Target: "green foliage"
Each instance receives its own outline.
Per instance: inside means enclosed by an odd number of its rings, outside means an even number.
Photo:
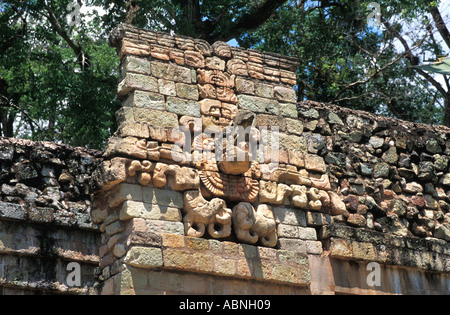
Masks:
[[[298,73],[298,92],[300,101],[306,99],[327,102],[332,102],[342,106],[391,116],[401,119],[426,123],[442,123],[444,115],[443,108],[436,104],[436,92],[431,85],[413,70],[410,63],[401,57],[401,51],[394,44],[395,39],[391,33],[367,25],[367,17],[370,12],[364,9],[371,1],[339,1],[339,4],[326,6],[324,1],[322,6],[316,2],[306,1],[304,6],[298,5],[299,1],[289,1],[283,7],[279,8],[268,22],[256,29],[241,36],[238,41],[241,46],[279,53],[297,57],[301,63]],[[397,19],[404,23],[418,19],[428,8],[427,1],[380,1],[384,19]],[[423,51],[430,50],[437,54],[442,52],[442,48],[431,41],[425,41],[422,46]],[[400,30],[401,24],[395,26]]]
[[[430,21],[429,8],[436,8],[440,1],[412,0],[379,0],[383,18],[391,24],[393,32],[367,25],[368,4],[374,1],[350,0],[336,1],[276,0],[83,0],[84,7],[97,7],[97,11],[81,14],[82,22],[74,27],[68,25],[68,4],[74,0],[5,0],[0,5],[0,135],[63,142],[68,144],[100,149],[116,128],[114,114],[121,105],[116,98],[119,60],[114,49],[107,44],[110,31],[121,23],[128,21],[139,27],[170,32],[205,39],[209,41],[236,39],[241,46],[298,57],[301,63],[297,76],[299,98],[335,103],[339,105],[423,123],[443,123],[445,105],[450,104],[450,96],[436,90],[438,86],[412,68],[419,60],[418,56],[426,55],[430,58],[443,55],[448,50],[431,35],[422,40],[427,31],[426,26]],[[404,55],[395,32],[402,36],[406,34],[413,49],[410,55]],[[421,30],[414,31],[417,24]]]
[[[67,27],[66,8],[69,1],[53,1],[53,11],[70,39],[70,44],[60,36],[45,16],[48,15],[43,1],[33,1],[20,5],[15,2],[6,1],[4,9],[0,16],[0,46],[4,47],[0,60],[0,78],[3,83],[2,96],[2,122],[13,119],[14,133],[6,133],[3,126],[3,136],[18,136],[35,140],[45,140],[58,141],[78,146],[84,146],[100,149],[114,128],[114,114],[120,104],[115,99],[118,71],[118,60],[115,50],[109,47],[105,37],[95,38],[94,34],[98,34],[102,26],[94,20],[89,23],[83,23],[74,28]],[[80,65],[79,58],[71,44],[81,47],[82,56],[85,60],[85,65]]]

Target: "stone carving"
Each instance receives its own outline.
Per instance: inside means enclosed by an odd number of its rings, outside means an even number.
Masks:
[[[296,185],[292,185],[292,202],[294,206],[302,209],[306,209],[308,205],[307,191],[307,187],[305,186]]]
[[[128,174],[129,176],[133,176],[137,175],[137,179],[139,183],[140,184],[144,186],[148,185],[151,183],[152,179],[151,173],[153,173],[155,166],[155,164],[149,161],[143,161],[141,162],[136,160],[131,162],[130,166],[128,168]]]
[[[169,189],[177,191],[182,191],[194,189],[198,189],[200,184],[200,179],[197,170],[186,167],[181,167],[178,165],[169,165],[162,163],[153,163],[149,161],[142,161],[133,160],[128,167],[128,176],[137,176],[138,183],[144,186],[151,185],[158,188],[165,187],[167,183]]]
[[[200,69],[198,70],[197,71],[197,79],[199,84],[214,84],[214,85],[223,87],[228,88],[234,88],[235,84],[235,76],[218,70],[206,70]]]
[[[201,85],[200,84],[198,85],[199,91],[199,97],[202,99],[215,99],[217,98],[217,94],[216,89],[213,85],[209,84]]]
[[[237,237],[241,241],[246,243],[255,244],[259,241],[263,246],[272,247],[276,246],[277,242],[276,224],[272,210],[269,205],[263,204],[259,205],[255,211],[251,203],[242,202],[233,208],[232,214],[233,222],[233,227]]]
[[[215,198],[210,201],[205,200],[199,190],[191,190],[184,193],[184,207],[183,211],[186,213],[183,219],[185,229],[185,233],[187,236],[202,237],[207,229],[209,235],[214,238],[223,238],[228,237],[231,233],[231,210],[227,208],[224,200],[217,198]]]
[[[185,61],[187,65],[197,68],[204,68],[205,66],[205,60],[203,56],[200,52],[192,51],[186,51],[185,54]]]
[[[238,201],[255,202],[259,192],[259,185],[258,181],[248,177],[228,175],[212,171],[199,171],[199,175],[202,183],[202,193],[207,197],[211,197],[215,196],[228,198],[229,200]]]
[[[214,54],[220,57],[231,58],[232,55],[231,48],[227,43],[218,41],[220,42],[215,42],[212,46],[212,48],[214,52]]]
[[[280,205],[284,203],[286,197],[289,197],[293,192],[292,188],[287,185],[283,184],[278,184],[275,182],[270,182],[260,181],[260,186],[261,190],[260,195],[260,202]]]
[[[237,96],[235,94],[233,89],[225,87],[219,86],[216,88],[217,94],[217,98],[221,101],[230,103],[237,104],[238,102]]]
[[[194,45],[195,49],[205,56],[211,56],[213,52],[213,50],[210,44],[206,41],[199,39],[195,39],[194,41]]]
[[[246,76],[248,76],[248,72],[246,63],[243,61],[239,59],[232,59],[228,61],[227,66],[228,72],[231,74]]]

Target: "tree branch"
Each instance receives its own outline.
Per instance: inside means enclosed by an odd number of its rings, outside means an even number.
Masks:
[[[435,23],[435,25],[440,34],[447,45],[448,48],[450,48],[450,33],[440,13],[438,8],[435,6],[429,6],[429,11],[431,14]]]
[[[227,42],[228,41],[239,36],[246,31],[254,29],[265,23],[272,15],[278,8],[289,0],[265,0],[262,4],[254,8],[247,13],[240,17],[238,21],[233,25],[229,31],[225,35],[224,33],[212,35],[210,33],[206,39],[208,42],[223,41]]]
[[[90,58],[84,53],[81,47],[74,42],[63,28],[59,22],[51,7],[45,3],[44,6],[48,14],[48,19],[56,33],[60,35],[73,51],[77,57],[78,63],[83,71],[84,70],[89,67],[90,63],[89,62]]]
[[[409,59],[412,65],[417,65],[417,57],[413,55],[409,46],[405,39],[391,26],[389,22],[383,19],[382,22],[383,24],[390,33],[399,40],[405,49],[405,53],[402,56]],[[434,78],[427,73],[421,69],[417,68],[414,68],[415,72],[416,71],[435,87],[442,95],[442,96],[446,97],[447,92],[445,90]]]

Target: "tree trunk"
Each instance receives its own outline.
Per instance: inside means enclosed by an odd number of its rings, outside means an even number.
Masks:
[[[444,122],[443,122],[445,126],[450,127],[450,93],[447,93],[444,97],[444,103],[445,111]]]

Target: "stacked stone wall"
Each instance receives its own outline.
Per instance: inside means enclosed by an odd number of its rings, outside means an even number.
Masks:
[[[100,236],[97,226],[93,224],[90,215],[92,205],[89,186],[90,178],[101,158],[101,152],[46,142],[1,138],[0,143],[0,181],[1,185],[0,216],[0,294],[90,294],[94,292],[95,274],[99,262],[98,251]],[[69,267],[72,262],[77,264],[76,275],[70,275],[75,269]]]
[[[134,273],[178,274],[181,283],[193,275],[208,282],[211,276],[217,276],[217,283],[223,284],[230,279],[245,279],[251,283],[262,282],[310,293],[326,291],[316,276],[322,257],[328,261],[370,263],[411,268],[420,272],[442,274],[443,283],[436,284],[437,290],[448,291],[449,253],[449,129],[415,124],[313,102],[297,102],[294,86],[297,61],[287,57],[231,47],[221,42],[210,45],[204,41],[121,26],[112,35],[111,44],[116,47],[122,62],[118,94],[124,106],[117,114],[119,129],[109,142],[104,154],[105,160],[95,175],[97,208],[93,212],[94,222],[101,224],[103,244],[99,253],[104,293],[173,292],[173,288],[153,287],[150,278],[142,283],[132,281]],[[217,154],[205,155],[208,151],[217,152],[219,147],[211,132],[224,135],[230,126],[257,129],[247,135],[246,142],[270,143],[271,136],[278,140],[277,147],[271,146],[254,160],[222,161]],[[250,156],[249,146],[238,146],[233,153]]]

